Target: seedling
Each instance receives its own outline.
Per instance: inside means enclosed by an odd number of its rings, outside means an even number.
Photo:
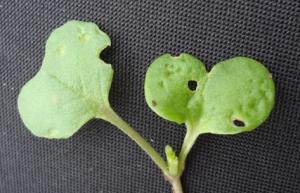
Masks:
[[[271,75],[263,65],[252,59],[245,57],[235,57],[216,64],[209,73],[205,69],[203,63],[193,56],[186,54],[182,54],[177,57],[173,57],[169,54],[165,54],[156,59],[150,66],[146,74],[145,87],[145,94],[147,103],[152,110],[165,119],[180,124],[185,123],[187,130],[186,135],[178,158],[171,153],[169,147],[166,148],[169,172],[173,170],[174,164],[168,160],[178,160],[178,166],[177,173],[171,172],[170,183],[177,183],[184,170],[186,158],[192,147],[199,135],[206,133],[219,134],[235,134],[255,129],[266,120],[272,109],[274,104],[274,94],[275,90]],[[174,192],[182,192],[180,187]],[[179,187],[174,184],[173,187]]]
[[[93,23],[77,21],[70,21],[52,32],[46,44],[46,49],[42,67],[39,71],[21,90],[18,100],[18,106],[21,117],[27,128],[36,136],[51,139],[69,138],[88,121],[94,118],[106,120],[116,126],[138,144],[151,158],[160,169],[172,186],[174,193],[183,193],[180,178],[184,170],[186,158],[198,136],[204,133],[223,134],[234,134],[253,130],[266,120],[274,104],[274,94],[275,90],[271,75],[265,67],[255,60],[244,57],[236,57],[219,63],[208,73],[200,60],[186,53],[176,57],[166,54],[159,57],[151,64],[146,74],[145,87],[145,93],[147,104],[160,116],[167,120],[186,125],[187,131],[179,156],[175,153],[171,146],[167,145],[165,149],[167,161],[166,162],[152,146],[111,108],[108,99],[113,73],[111,65],[106,63],[99,58],[100,52],[110,44],[110,38]]]

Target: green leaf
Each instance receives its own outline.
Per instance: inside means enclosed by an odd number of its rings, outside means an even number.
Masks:
[[[146,100],[151,109],[155,111],[159,115],[165,119],[179,123],[184,123],[192,117],[188,114],[189,110],[189,106],[188,104],[194,94],[194,92],[189,89],[188,84],[188,80],[196,80],[201,84],[205,82],[206,76],[206,71],[204,65],[196,58],[190,55],[186,54],[182,54],[178,57],[173,57],[169,54],[165,54],[158,58],[152,63],[148,69],[146,76],[145,83],[145,94]],[[195,113],[200,113],[198,108]]]
[[[24,123],[33,134],[40,137],[53,138],[67,138],[74,134],[81,126],[94,117],[105,118],[105,109],[109,108],[108,97],[113,75],[113,71],[110,65],[99,59],[99,55],[102,50],[110,45],[110,38],[93,23],[77,21],[70,21],[53,31],[47,41],[46,46],[45,55],[42,66],[38,73],[29,81],[22,88],[18,98],[18,106],[21,117]]]
[[[272,110],[274,103],[274,96],[275,90],[273,81],[271,76],[267,69],[260,63],[252,59],[245,57],[236,57],[219,63],[214,66],[211,72],[207,73],[204,66],[199,60],[192,56],[187,54],[182,54],[177,57],[173,57],[168,54],[165,54],[154,61],[150,66],[147,72],[145,82],[145,95],[147,103],[152,110],[165,119],[179,123],[185,123],[189,128],[193,128],[196,134],[204,133],[227,134],[233,134],[253,130],[266,120]]]
[[[179,170],[178,165],[179,164],[178,157],[176,155],[176,154],[173,149],[170,145],[167,145],[165,148],[165,152],[167,160],[168,168],[169,173],[173,176],[177,176],[178,174],[178,168]]]

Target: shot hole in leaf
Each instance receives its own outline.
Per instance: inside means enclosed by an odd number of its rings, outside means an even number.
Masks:
[[[198,85],[197,86],[197,81],[193,80],[189,80],[191,81],[188,81],[188,87],[191,91],[195,91],[196,90]]]
[[[234,121],[233,119],[233,124],[238,127],[245,127],[245,123],[243,121],[236,119]]]
[[[100,52],[99,56],[100,60],[102,60],[106,63],[111,63],[109,62],[111,58],[110,58],[112,54],[111,55],[111,51],[110,46],[107,46],[105,49]]]

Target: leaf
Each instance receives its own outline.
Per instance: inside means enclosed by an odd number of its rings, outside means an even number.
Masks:
[[[110,38],[104,33],[93,23],[77,21],[70,21],[53,31],[47,41],[46,46],[45,55],[42,66],[38,73],[26,84],[22,88],[18,98],[18,106],[21,117],[24,123],[33,134],[40,137],[53,138],[67,138],[74,134],[81,126],[94,117],[106,118],[104,110],[109,107],[108,97],[113,75],[113,71],[110,65],[99,59],[100,52],[106,47],[110,45]]]
[[[147,103],[152,110],[165,119],[176,122],[179,124],[184,123],[190,127],[195,129],[197,134],[204,133],[227,134],[233,134],[253,130],[266,120],[272,110],[274,103],[274,97],[275,89],[273,81],[269,72],[262,64],[252,59],[245,57],[236,57],[219,63],[214,66],[211,72],[207,73],[204,66],[199,60],[188,54],[182,54],[178,57],[172,57],[169,53],[156,59],[150,66],[147,72],[145,82],[145,95]]]
[[[158,58],[152,63],[148,69],[146,76],[145,83],[145,94],[146,100],[151,109],[155,111],[159,115],[168,120],[176,122],[180,124],[185,122],[191,118],[189,114],[188,115],[189,109],[188,104],[194,94],[195,93],[188,88],[188,80],[195,80],[202,84],[205,80],[206,74],[204,64],[194,57],[190,55],[186,54],[182,54],[178,57],[173,57],[169,54],[165,54]],[[196,113],[201,113],[196,110],[195,114]]]
[[[174,176],[178,175],[178,168],[179,170],[178,166],[179,162],[177,155],[176,157],[176,154],[173,149],[170,145],[167,145],[165,148],[165,152],[168,166],[168,170],[171,175]]]

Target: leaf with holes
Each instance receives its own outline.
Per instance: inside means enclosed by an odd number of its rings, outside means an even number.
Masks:
[[[42,66],[38,73],[22,88],[18,98],[18,106],[21,117],[24,123],[34,135],[49,138],[66,138],[74,134],[81,126],[94,117],[105,118],[105,109],[109,108],[108,96],[113,74],[112,66],[99,59],[100,52],[106,47],[110,45],[110,38],[93,23],[76,21],[70,21],[53,31],[47,41],[46,46],[45,55]]]
[[[147,103],[153,111],[165,119],[176,122],[179,124],[184,123],[190,128],[194,128],[197,136],[201,133],[233,134],[252,130],[261,124],[267,118],[270,113],[274,103],[274,84],[271,76],[267,69],[260,63],[252,59],[245,57],[237,57],[223,61],[215,65],[209,74],[205,69],[203,63],[193,56],[186,54],[182,54],[177,57],[173,57],[169,54],[165,54],[155,60],[150,66],[147,72],[145,82],[145,95]]]

